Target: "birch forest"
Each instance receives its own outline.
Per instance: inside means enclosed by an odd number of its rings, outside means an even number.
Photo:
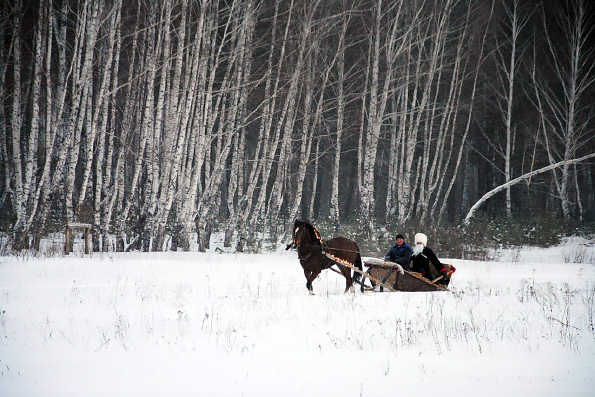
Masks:
[[[595,32],[592,5],[585,0],[13,0],[0,2],[0,230],[11,238],[13,250],[35,249],[43,237],[76,222],[91,224],[93,250],[189,250],[192,241],[204,252],[213,231],[225,231],[225,244],[244,252],[263,234],[277,238],[288,234],[295,218],[326,222],[336,228],[350,224],[366,237],[383,227],[393,229],[414,221],[427,225],[460,224],[474,216],[518,219],[529,214],[550,213],[569,225],[595,220]]]

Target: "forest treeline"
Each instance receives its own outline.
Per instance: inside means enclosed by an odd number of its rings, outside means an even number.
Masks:
[[[402,225],[413,220],[432,225],[461,222],[477,200],[495,188],[504,187],[477,210],[490,217],[516,218],[529,212],[554,214],[567,224],[595,217],[595,164],[589,156],[595,152],[595,90],[593,14],[585,0],[527,0],[260,0],[14,0],[0,5],[0,216],[2,230],[11,236],[13,249],[37,248],[40,238],[73,222],[91,223],[94,250],[161,250],[168,235],[171,248],[189,250],[191,238],[198,238],[199,251],[206,248],[213,228],[225,228],[227,245],[234,243],[240,252],[250,245],[258,231],[282,236],[295,218],[325,219],[334,226],[350,222],[369,235],[382,225]]]

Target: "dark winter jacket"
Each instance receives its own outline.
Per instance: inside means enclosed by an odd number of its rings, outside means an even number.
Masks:
[[[404,270],[410,270],[410,263],[411,259],[412,251],[409,245],[404,244],[402,245],[395,245],[391,247],[390,251],[386,254],[385,259],[391,261],[395,262],[401,265]]]
[[[434,266],[437,272],[441,275],[445,274],[446,270],[443,265],[438,259],[434,252],[428,247],[424,247],[423,251],[416,255],[412,254],[411,270],[415,272],[420,272],[425,278],[431,279],[433,275],[430,269],[430,263]]]

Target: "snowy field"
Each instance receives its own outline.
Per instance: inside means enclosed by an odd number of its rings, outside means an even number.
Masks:
[[[115,253],[40,259],[0,257],[0,396],[381,396],[389,394],[463,396],[479,393],[484,396],[520,395],[535,396],[593,396],[595,383],[595,250],[592,243],[574,238],[555,248],[499,251],[497,263],[441,259],[458,267],[448,292],[418,293],[343,293],[344,278],[327,270],[314,282],[315,296],[308,296],[304,277],[295,252],[256,255],[208,253]]]

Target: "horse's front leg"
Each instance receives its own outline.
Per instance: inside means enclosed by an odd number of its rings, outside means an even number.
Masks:
[[[304,274],[307,281],[306,283],[306,287],[311,295],[313,295],[312,289],[311,274],[312,272],[308,270],[304,269]]]
[[[310,271],[304,269],[304,273],[307,280],[306,286],[308,290],[310,295],[314,295],[313,290],[312,284],[315,278],[320,274],[320,270]]]

